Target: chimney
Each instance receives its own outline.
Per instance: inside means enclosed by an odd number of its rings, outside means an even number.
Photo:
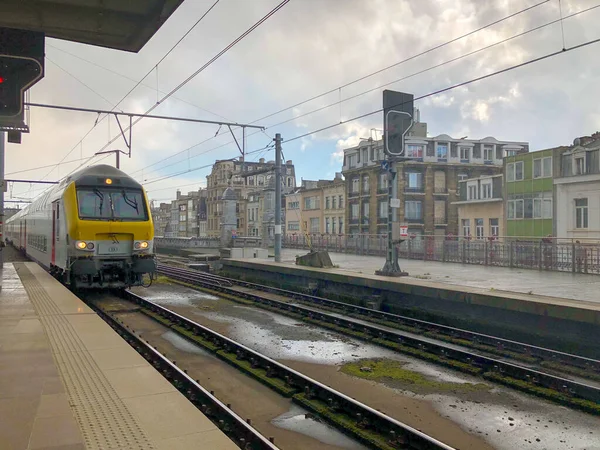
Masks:
[[[292,160],[287,160],[286,163],[286,165],[292,165],[292,163],[293,165]]]
[[[181,195],[181,191],[178,189],[176,192],[176,198],[179,199],[180,199]]]
[[[335,175],[335,180],[342,180],[342,173],[340,172],[336,172]]]
[[[264,158],[260,158],[259,161],[260,164],[264,164],[265,163],[265,159]]]

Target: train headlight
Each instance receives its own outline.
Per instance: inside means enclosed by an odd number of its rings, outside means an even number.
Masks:
[[[143,250],[148,249],[149,245],[150,244],[146,241],[136,241],[134,245],[134,249],[137,250]]]
[[[94,242],[78,241],[75,242],[75,247],[79,250],[84,250],[93,251],[95,247],[95,246]]]

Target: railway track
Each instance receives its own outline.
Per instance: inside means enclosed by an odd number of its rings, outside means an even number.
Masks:
[[[243,450],[278,450],[277,446],[239,416],[227,405],[218,400],[213,394],[205,389],[187,374],[118,320],[98,307],[88,302],[99,315],[142,356],[171,383],[210,420],[235,443]]]
[[[594,360],[517,342],[415,319],[346,304],[318,297],[226,278],[211,274],[159,264],[158,271],[171,279],[231,298],[249,301],[257,306],[300,318],[308,322],[350,335],[390,349],[444,365],[465,372],[483,377],[538,396],[594,414],[600,414],[600,388],[586,381],[578,381],[543,371],[545,365],[551,370],[560,369],[564,372],[584,378],[600,380],[600,361]],[[285,296],[286,300],[277,299],[271,294]],[[291,303],[287,298],[304,304]]]
[[[184,338],[244,372],[280,394],[291,399],[332,425],[369,447],[377,449],[412,449],[419,450],[434,449],[451,450],[451,447],[354,399],[229,338],[129,291],[123,291],[124,299],[135,304],[135,311],[142,313],[174,331]],[[144,356],[148,354],[153,358],[160,356],[160,372],[175,373],[178,377],[174,383],[182,392],[189,394],[193,387],[199,385],[172,363],[167,367],[161,366],[168,360],[129,330],[109,310],[103,310],[101,300],[90,302],[100,315],[113,325],[119,333],[128,337]],[[277,448],[251,444],[248,437],[241,435],[248,449]],[[193,394],[192,400],[198,406],[199,394]],[[203,411],[207,410],[203,399],[199,402]],[[227,406],[220,403],[226,411],[230,411]],[[208,393],[203,389],[203,396]]]

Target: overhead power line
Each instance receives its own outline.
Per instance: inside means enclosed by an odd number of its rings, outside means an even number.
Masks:
[[[305,100],[274,112],[250,122],[255,123],[266,119],[297,107],[352,85],[410,61],[442,48],[493,26],[536,8],[548,2],[550,0],[545,0],[491,22],[483,26],[447,41],[441,43],[421,52],[415,54],[388,66],[362,76],[344,84],[309,98]],[[197,146],[207,142],[224,133],[219,133],[213,137],[209,138],[179,152],[149,165],[137,171],[144,170],[166,160],[177,156]],[[251,136],[256,133],[250,133],[247,137]]]
[[[144,114],[148,114],[175,93],[183,87],[227,52],[255,30],[283,7],[288,4],[290,0],[284,0],[233,41],[201,67],[183,81],[168,93],[155,104],[147,110]],[[100,152],[104,150],[121,136],[117,135],[104,145],[98,152]],[[140,117],[124,130],[127,131],[141,121],[144,117]],[[93,155],[90,160],[95,156]]]
[[[568,19],[590,11],[595,9],[600,8],[599,4],[574,13],[561,19],[557,19],[535,27],[525,31],[480,48],[442,62],[421,70],[417,71],[405,76],[364,91],[343,99],[307,112],[294,117],[268,126],[267,129],[276,127],[324,110],[340,104],[357,98],[361,96],[381,89],[385,87],[427,72],[432,70],[457,61],[523,36],[560,22],[564,19]],[[212,148],[205,150],[189,159],[193,159],[213,151],[228,146],[234,142],[230,141]],[[163,169],[181,164],[184,161],[177,161],[160,167]],[[178,154],[188,151],[199,144],[189,147],[182,151],[178,152]],[[257,134],[257,132],[248,134],[247,138]],[[213,138],[208,138],[201,143],[209,142]],[[162,159],[163,162],[171,157]],[[144,167],[145,169],[153,165]],[[132,173],[140,172],[138,171]]]
[[[595,44],[600,42],[600,38],[568,48],[564,49],[536,58],[478,77],[443,88],[414,98],[414,101],[437,95],[464,86],[514,70],[523,67],[575,50],[591,45]],[[290,142],[351,122],[383,112],[383,107],[376,110],[356,116],[346,120],[336,123],[284,140],[284,142]],[[156,180],[153,180],[148,183],[159,181],[177,176],[207,167],[209,166],[203,166],[184,171],[179,173],[168,175]],[[264,151],[264,147],[247,153],[248,154]],[[401,103],[396,105],[391,105],[390,108],[396,108],[402,106]]]
[[[437,95],[464,86],[489,78],[548,59],[575,50],[595,44],[600,42],[599,38],[581,44],[544,55],[497,71],[443,88],[414,98],[414,101]],[[351,122],[379,113],[383,112],[383,107],[374,111],[356,116],[338,123],[323,127],[308,133],[301,134],[290,139],[284,140],[284,142],[290,142]],[[396,108],[402,106],[402,104],[390,105],[390,108]]]
[[[147,74],[117,103],[113,106],[111,110],[116,109],[139,84],[166,58],[175,48],[206,16],[216,5],[220,0],[216,0],[215,2],[200,18],[184,35],[181,39],[179,39],[175,45],[155,64],[153,66]],[[90,129],[72,148],[62,159],[57,165],[60,165],[83,141],[94,129],[98,123],[102,121],[110,115],[105,115],[105,116],[96,120],[94,124]],[[44,178],[49,175],[53,171],[50,171]],[[105,146],[103,150],[106,148]]]

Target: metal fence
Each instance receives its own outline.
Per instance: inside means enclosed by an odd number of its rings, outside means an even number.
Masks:
[[[600,243],[583,240],[551,238],[500,238],[472,239],[438,236],[413,236],[403,241],[398,247],[400,258],[430,261],[449,262],[467,264],[593,274],[600,274]],[[387,249],[387,235],[323,235],[319,234],[310,236],[313,249],[361,255],[385,256]],[[306,236],[301,235],[285,235],[283,239],[283,246],[287,248],[308,249]]]

